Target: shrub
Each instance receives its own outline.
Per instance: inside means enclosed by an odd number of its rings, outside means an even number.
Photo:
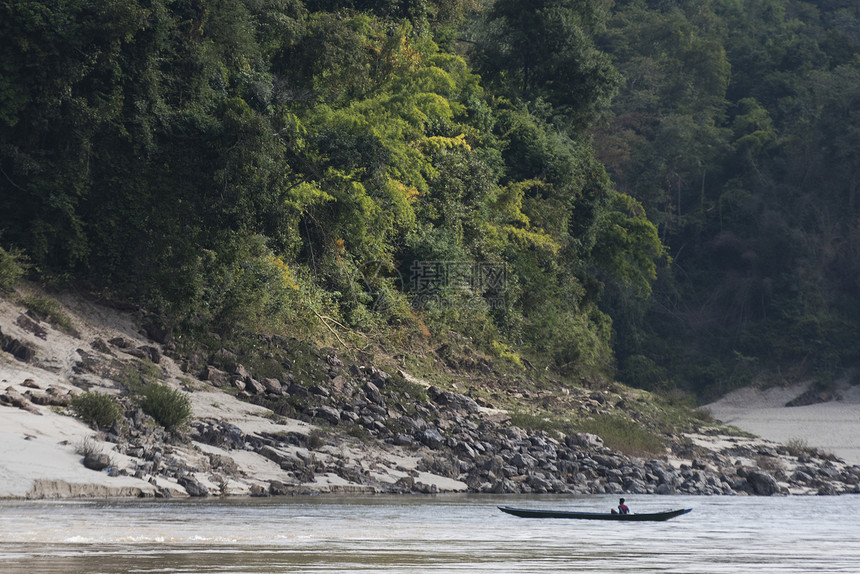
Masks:
[[[102,454],[102,450],[93,436],[87,436],[75,445],[75,452],[79,455],[85,457]]]
[[[521,369],[525,369],[521,358],[518,354],[510,349],[507,344],[494,340],[493,339],[492,344],[494,355],[501,359],[509,361]]]
[[[191,400],[185,393],[162,384],[153,383],[141,388],[139,399],[139,405],[144,412],[152,417],[155,421],[166,429],[171,431],[179,429],[189,421],[192,415]]]
[[[785,444],[786,448],[791,456],[796,456],[811,455],[815,453],[815,449],[810,447],[805,439],[799,438],[792,438]]]
[[[90,436],[85,438],[75,446],[75,452],[83,457],[83,463],[85,467],[94,470],[103,470],[116,465],[114,458],[104,453],[97,440],[94,437]]]
[[[221,334],[236,334],[246,330],[256,332],[277,332],[312,329],[315,322],[310,308],[316,308],[311,301],[314,289],[308,290],[308,283],[300,275],[299,268],[289,266],[282,257],[272,252],[267,246],[266,238],[258,235],[238,235],[233,237],[205,259],[203,281],[207,287],[201,290],[201,299],[191,311],[198,321],[207,322]]]
[[[308,448],[312,450],[316,450],[325,445],[327,441],[327,436],[325,432],[319,429],[314,429],[309,433],[307,438],[308,442]]]
[[[114,377],[114,380],[122,385],[128,391],[132,394],[139,394],[146,385],[155,383],[161,374],[160,369],[150,361],[134,360],[132,362],[124,364],[119,371]]]
[[[72,399],[71,406],[75,413],[83,420],[88,423],[94,424],[101,428],[109,428],[122,416],[123,410],[113,397],[103,393],[95,392],[86,392],[76,396]]]
[[[715,419],[710,409],[702,407],[696,409],[692,411],[692,416],[697,420],[704,423],[713,424],[717,422],[717,419]]]
[[[20,251],[13,249],[8,251],[0,247],[0,292],[12,290],[17,282],[26,272],[29,266],[25,257]]]

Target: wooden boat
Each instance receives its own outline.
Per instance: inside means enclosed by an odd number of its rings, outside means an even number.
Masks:
[[[504,506],[499,506],[500,511],[516,516],[526,518],[552,518],[575,519],[602,520],[627,521],[664,521],[691,512],[692,509],[681,509],[654,513],[626,514],[568,511],[529,509],[523,509]]]

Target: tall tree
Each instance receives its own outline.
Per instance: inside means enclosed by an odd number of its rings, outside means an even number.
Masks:
[[[607,56],[594,46],[594,35],[602,29],[608,15],[607,4],[602,0],[540,0],[533,2],[520,2],[516,0],[497,0],[490,9],[477,50],[476,59],[481,71],[502,93],[529,101],[543,99],[548,102],[575,127],[582,128],[608,103],[616,89],[617,75]]]

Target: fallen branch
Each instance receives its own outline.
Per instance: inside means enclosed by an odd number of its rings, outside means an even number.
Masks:
[[[317,311],[313,310],[314,313],[330,332],[331,332],[350,354],[354,361],[355,359],[353,349],[346,344],[340,337],[337,333],[329,324],[322,315],[320,315]],[[337,322],[332,319],[336,324],[341,325]]]

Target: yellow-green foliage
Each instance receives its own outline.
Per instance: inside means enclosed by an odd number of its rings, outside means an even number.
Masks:
[[[486,239],[501,250],[511,247],[522,250],[536,249],[557,255],[561,246],[548,234],[541,229],[533,227],[529,218],[523,211],[523,196],[534,188],[540,188],[543,184],[534,180],[527,181],[513,182],[504,187],[500,187],[490,201],[490,205],[492,217],[491,221],[484,224],[484,230],[487,235]]]
[[[273,253],[267,246],[264,237],[256,235],[246,236],[236,236],[228,248],[219,253],[209,253],[207,263],[209,278],[207,288],[203,295],[205,307],[212,314],[208,319],[226,332],[242,329],[266,332],[283,332],[289,324],[298,329],[309,320],[315,300],[313,284],[308,282],[301,272],[300,268],[289,265],[283,255]]]
[[[459,147],[469,151],[471,149],[465,139],[465,134],[460,134],[455,137],[433,136],[425,138],[419,142],[426,154],[432,154],[440,151]]]
[[[454,76],[431,61],[438,48],[430,43],[415,46],[402,29],[392,36],[378,38],[365,29],[369,36],[367,40],[379,52],[382,62],[379,87],[365,98],[358,98],[342,108],[319,105],[301,121],[299,130],[308,141],[321,141],[338,154],[350,153],[349,158],[367,156],[365,160],[336,168],[328,164],[336,158],[333,154],[312,158],[326,166],[323,177],[317,176],[303,184],[304,201],[293,203],[313,212],[327,236],[345,239],[347,249],[362,258],[390,258],[386,245],[398,234],[411,230],[416,221],[412,202],[427,189],[427,181],[435,172],[431,157],[442,150],[454,148],[470,149],[463,131],[453,126],[448,134],[428,133],[429,129],[447,125],[462,108],[451,99],[459,92],[458,82],[470,79],[463,71],[465,65],[455,57],[443,58],[438,62],[458,73]],[[330,201],[322,211],[313,207]]]
[[[280,256],[268,255],[267,259],[281,279],[282,286],[289,289],[297,290],[299,289],[298,285],[290,269]]]
[[[492,342],[493,350],[497,357],[512,363],[521,369],[524,368],[521,357],[515,352],[510,349],[507,344],[494,340]]]
[[[303,181],[290,189],[287,194],[287,198],[285,202],[292,208],[301,213],[313,206],[325,203],[334,200],[335,198],[323,191],[313,182]]]

